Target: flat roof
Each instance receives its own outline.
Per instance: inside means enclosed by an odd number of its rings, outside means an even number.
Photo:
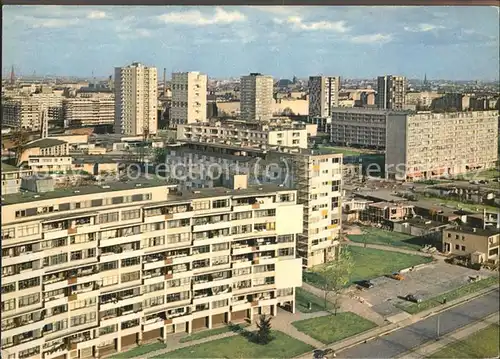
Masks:
[[[41,193],[29,192],[23,192],[12,194],[7,194],[2,196],[2,205],[7,205],[25,203],[46,200],[66,197],[77,196],[110,192],[128,190],[139,188],[148,188],[166,186],[174,186],[173,184],[165,179],[156,178],[148,179],[145,178],[132,181],[123,182],[117,181],[110,184],[108,183],[100,186],[98,185],[91,185],[63,188],[54,188],[53,191]],[[109,186],[109,188],[102,188],[105,187]],[[76,194],[75,191],[79,191]]]
[[[21,169],[17,167],[3,162],[1,162],[1,171],[4,172],[13,172],[18,171]]]
[[[471,234],[483,236],[491,236],[500,234],[498,229],[487,229],[477,228],[465,226],[459,226],[461,227],[448,228],[447,231],[457,232],[458,233]]]

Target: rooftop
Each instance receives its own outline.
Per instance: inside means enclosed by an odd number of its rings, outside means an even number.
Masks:
[[[47,148],[55,146],[58,146],[67,143],[67,142],[61,140],[50,138],[43,138],[45,139],[41,139],[35,140],[29,143],[24,147],[25,149],[36,148]]]
[[[498,235],[499,231],[496,229],[488,229],[476,228],[465,226],[459,226],[461,227],[456,227],[447,229],[447,232],[448,231],[467,234],[472,234],[482,236],[488,236]]]
[[[1,164],[1,171],[4,172],[11,172],[18,171],[21,169],[17,167],[3,162]]]

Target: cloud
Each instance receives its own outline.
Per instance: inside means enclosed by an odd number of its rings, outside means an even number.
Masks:
[[[299,12],[304,8],[300,6],[251,6],[248,8],[257,10],[268,13],[280,15],[287,15]]]
[[[404,30],[410,32],[426,32],[435,30],[444,29],[445,27],[440,25],[436,25],[424,23],[420,23],[422,24],[419,24],[415,27],[404,27]]]
[[[91,11],[87,16],[88,19],[102,19],[107,18],[107,16],[106,12],[102,11]]]
[[[285,20],[276,18],[272,20],[278,24],[287,24],[291,25],[293,29],[308,31],[332,31],[342,33],[348,32],[351,28],[346,27],[346,21],[337,21],[333,22],[329,21],[304,22],[301,17],[295,16],[290,16]]]
[[[350,39],[352,43],[361,44],[382,44],[390,42],[393,40],[393,36],[390,34],[382,34],[379,33],[375,34],[371,34],[355,36]]]
[[[55,18],[38,18],[31,16],[21,16],[23,15],[14,17],[20,22],[25,23],[27,27],[34,28],[63,28],[78,24],[80,20],[76,18],[61,19]]]
[[[246,21],[246,16],[242,13],[238,11],[227,11],[222,8],[218,7],[215,10],[215,14],[211,16],[206,16],[197,10],[193,10],[182,12],[171,12],[158,16],[159,20],[165,23],[182,24],[189,25],[202,26],[218,24],[227,24]]]

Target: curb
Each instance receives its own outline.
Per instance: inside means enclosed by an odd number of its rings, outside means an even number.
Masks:
[[[332,348],[338,353],[365,342],[371,341],[380,337],[390,334],[390,333],[415,323],[421,320],[440,313],[476,298],[483,296],[498,289],[499,285],[495,283],[495,285],[484,289],[481,291],[469,296],[460,298],[444,305],[440,308],[434,308],[413,315],[409,318],[399,323],[391,324],[374,329],[372,333],[366,332],[358,334],[360,338],[349,344],[342,346],[342,342],[338,342],[338,344],[332,343],[316,349],[324,350],[328,348]],[[310,354],[305,352],[304,354],[294,357],[297,358],[304,358]],[[377,329],[381,331],[378,333],[374,333]],[[335,348],[337,344],[339,346]],[[344,340],[348,341],[349,339]]]

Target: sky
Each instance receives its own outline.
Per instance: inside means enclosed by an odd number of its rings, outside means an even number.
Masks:
[[[110,76],[114,68],[138,62],[157,67],[160,78],[165,67],[168,74],[179,71],[200,71],[212,78],[237,77],[254,71],[272,75],[276,78],[306,77],[312,75],[338,75],[345,78],[370,78],[386,74],[404,75],[410,78],[446,79],[453,80],[496,80],[499,75],[499,7],[361,7],[315,6],[252,7],[108,6],[3,6],[3,38],[2,47],[4,74],[14,65],[16,73],[27,75],[95,76]]]

